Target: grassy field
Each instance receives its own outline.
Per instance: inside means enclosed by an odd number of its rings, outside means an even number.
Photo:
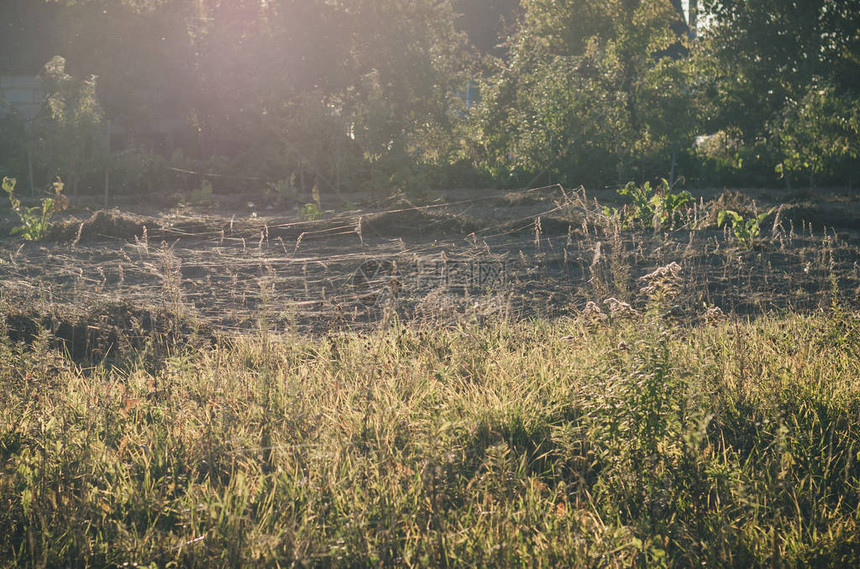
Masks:
[[[815,234],[774,223],[754,242],[697,223],[694,209],[681,229],[661,234],[588,204],[575,211],[564,201],[569,224],[553,234],[547,216],[520,221],[521,208],[509,216],[522,227],[501,242],[467,233],[443,243],[351,235],[361,249],[344,254],[349,242],[301,243],[309,228],[302,227],[292,256],[267,225],[254,247],[200,221],[207,234],[186,247],[157,245],[132,232],[117,240],[83,243],[84,225],[70,224],[73,242],[0,243],[0,482],[0,566],[67,567],[405,566],[734,567],[847,567],[860,565],[860,332],[856,239],[850,231]],[[356,262],[394,250],[391,258],[471,251],[475,259],[516,259],[504,290],[468,288],[411,289],[407,273],[393,286],[375,291],[385,302],[367,304],[345,277]],[[300,318],[280,319],[278,296],[317,295],[320,281],[329,285]],[[326,270],[315,282],[301,266],[325,247],[337,250],[320,263]],[[352,297],[352,322],[325,318],[344,312],[331,290]],[[215,282],[222,268],[247,258],[248,272]],[[209,318],[206,302],[223,311],[236,307],[247,317]]]
[[[202,351],[175,347],[155,374],[131,358],[121,367],[78,368],[40,340],[29,350],[3,344],[0,398],[0,558],[4,564],[46,566],[476,566],[709,566],[848,567],[860,561],[860,324],[838,310],[813,316],[764,317],[751,322],[734,319],[690,328],[668,322],[655,312],[611,322],[506,323],[438,330],[395,325],[384,332],[333,336],[318,340],[261,334]]]

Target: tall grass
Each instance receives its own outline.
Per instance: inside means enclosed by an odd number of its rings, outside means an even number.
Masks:
[[[806,317],[790,315],[691,327],[668,324],[653,310],[644,316],[594,325],[576,320],[434,329],[399,326],[375,333],[339,335],[317,340],[263,334],[202,351],[176,347],[159,367],[146,366],[131,354],[125,364],[81,369],[51,349],[46,335],[31,346],[0,344],[0,431],[0,565],[65,566],[490,566],[630,567],[635,566],[856,566],[860,560],[860,332],[856,318],[840,311]]]

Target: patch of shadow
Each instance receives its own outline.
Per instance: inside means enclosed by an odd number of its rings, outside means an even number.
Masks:
[[[796,231],[800,230],[805,225],[810,226],[816,231],[821,230],[825,227],[854,231],[860,231],[860,218],[848,208],[839,205],[835,206],[828,204],[819,204],[808,202],[804,202],[785,206],[781,212],[781,218],[792,223]]]
[[[144,228],[155,229],[159,226],[154,219],[147,219],[114,210],[99,210],[83,221],[72,219],[66,220],[52,225],[45,236],[45,240],[60,242],[73,241],[77,242],[96,241],[108,239],[130,239],[143,236]]]
[[[23,310],[7,309],[4,320],[4,330],[9,342],[32,345],[43,330],[50,332],[52,346],[66,352],[71,359],[78,363],[93,363],[139,356],[149,367],[156,366],[178,346],[202,347],[215,344],[218,340],[210,327],[184,315],[177,313],[166,307],[145,307],[121,300],[100,303],[82,311],[56,305],[30,307]]]

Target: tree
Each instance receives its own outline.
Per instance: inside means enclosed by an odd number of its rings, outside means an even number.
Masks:
[[[153,122],[154,115],[160,118],[181,116],[194,90],[194,63],[188,28],[192,20],[192,3],[173,0],[53,0],[61,5],[51,31],[57,51],[67,62],[68,71],[75,76],[99,76],[98,91],[106,116],[120,120],[131,130],[144,129]]]
[[[348,118],[350,134],[371,162],[380,162],[389,170],[408,167],[410,163],[442,164],[449,161],[455,124],[462,115],[462,105],[455,93],[464,89],[470,77],[469,70],[471,61],[464,34],[456,30],[454,13],[449,0],[362,0],[351,5],[349,28],[353,36],[350,65],[353,81],[343,93],[343,115]]]
[[[242,168],[265,170],[270,177],[287,178],[296,169],[337,188],[346,168],[383,184],[456,161],[464,155],[466,110],[458,93],[468,86],[475,57],[464,34],[457,29],[452,0],[137,0],[55,0],[63,6],[58,27],[59,46],[73,75],[99,75],[99,92],[107,117],[144,128],[153,116],[181,118],[196,135],[197,144],[183,143],[194,157],[228,154]],[[513,0],[499,0],[509,6]]]
[[[847,161],[856,160],[860,155],[860,99],[839,94],[834,86],[812,84],[803,98],[796,102],[792,101],[787,105],[782,118],[774,129],[784,160],[778,167],[779,172],[785,174],[807,174],[811,188],[815,187],[817,178],[835,173],[836,169]]]
[[[707,14],[708,25],[702,28],[696,57],[698,72],[704,83],[702,107],[706,130],[738,133],[754,165],[771,173],[778,162],[783,164],[783,174],[805,172],[813,177],[833,170],[831,160],[837,160],[830,143],[842,138],[842,114],[835,120],[812,118],[816,111],[849,112],[856,104],[860,83],[860,3],[835,0],[810,0],[802,2],[787,0],[702,0],[701,6]],[[800,141],[817,139],[823,146]],[[808,152],[823,153],[813,157]],[[804,134],[798,129],[810,129]]]
[[[493,53],[499,44],[516,20],[519,10],[520,4],[519,0],[453,0],[453,8],[458,15],[456,21],[458,28],[465,31],[471,43],[482,53]]]
[[[71,181],[73,196],[77,195],[78,185],[86,176],[103,167],[106,157],[105,138],[102,124],[103,112],[96,96],[97,78],[93,76],[81,79],[75,79],[65,71],[65,59],[56,55],[45,66],[42,78],[46,96],[45,102],[35,121],[33,137],[36,160],[50,177],[61,176]]]
[[[677,28],[681,17],[670,1],[601,0],[597,2],[581,0],[524,0],[525,15],[511,49],[510,62],[499,62],[499,71],[486,90],[481,139],[489,166],[504,164],[510,156],[523,173],[545,170],[556,180],[574,184],[585,182],[596,184],[653,176],[667,171],[672,147],[691,138],[692,128],[685,68],[674,59],[684,54]],[[657,159],[666,167],[659,172],[648,162]]]
[[[712,109],[710,124],[714,130],[732,126],[740,128],[747,140],[769,134],[769,124],[783,109],[788,101],[802,98],[809,85],[818,78],[830,78],[839,89],[855,89],[860,86],[860,62],[856,48],[860,31],[860,7],[857,3],[834,0],[811,0],[800,2],[784,0],[703,0],[702,4],[711,22],[701,33],[700,71],[710,79],[709,87]]]
[[[31,0],[3,0],[0,4],[0,74],[35,74],[56,51],[55,35],[38,32],[47,29],[52,29],[57,13],[57,7],[44,2],[35,2]]]

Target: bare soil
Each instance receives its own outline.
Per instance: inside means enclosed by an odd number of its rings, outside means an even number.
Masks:
[[[395,321],[447,326],[498,318],[511,319],[577,317],[591,301],[608,312],[613,297],[637,310],[646,309],[643,275],[674,262],[681,266],[681,286],[668,308],[679,318],[693,323],[716,306],[724,313],[752,315],[775,310],[813,311],[838,305],[857,307],[860,302],[860,196],[848,191],[795,196],[773,195],[767,192],[699,192],[697,205],[688,214],[688,228],[668,233],[622,230],[606,222],[599,206],[619,201],[613,191],[598,193],[599,205],[592,196],[553,187],[521,192],[462,191],[411,202],[401,198],[357,208],[334,207],[317,220],[301,220],[296,212],[231,210],[217,207],[175,209],[165,213],[115,210],[68,218],[55,225],[45,241],[24,243],[14,238],[0,238],[0,296],[7,312],[7,334],[32,341],[38,328],[50,329],[77,357],[102,356],[124,341],[131,345],[145,337],[131,330],[159,330],[168,338],[266,330],[321,334],[386,325]],[[746,214],[785,204],[770,220],[755,248],[744,249],[728,231],[715,228],[716,210],[730,208]],[[13,220],[7,215],[0,228],[5,236]]]

